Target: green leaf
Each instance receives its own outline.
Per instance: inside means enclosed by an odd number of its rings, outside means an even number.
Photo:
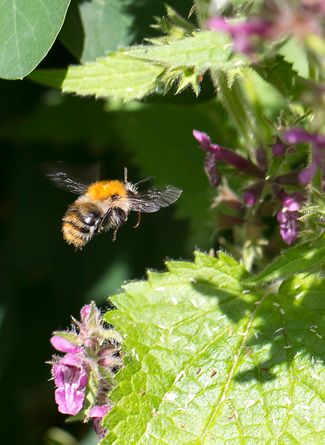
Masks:
[[[186,37],[182,39],[176,40],[164,45],[152,45],[133,47],[128,50],[128,54],[134,57],[162,64],[172,69],[179,67],[195,67],[198,72],[203,72],[211,67],[218,68],[224,67],[233,63],[229,59],[231,51],[229,44],[229,40],[228,36],[222,33],[217,33],[212,31],[196,32],[192,37]]]
[[[0,4],[0,15],[2,22],[0,29],[0,51],[1,55],[0,70],[0,77],[8,79],[15,79],[22,78],[31,72],[45,56],[53,44],[60,30],[64,20],[70,0],[26,0],[3,0]]]
[[[303,83],[304,79],[301,78],[293,68],[293,65],[285,60],[283,56],[278,55],[274,57],[265,58],[260,64],[254,64],[253,67],[256,72],[267,82],[271,84],[280,91],[283,96],[287,98],[295,98],[300,95],[303,90]]]
[[[108,97],[125,101],[142,98],[155,91],[165,92],[166,88],[163,84],[162,74],[167,70],[174,70],[173,78],[176,82],[180,76],[184,76],[184,68],[192,66],[196,76],[206,71],[210,66],[219,67],[224,67],[228,65],[229,49],[227,45],[227,39],[224,35],[211,32],[203,32],[160,46],[148,45],[133,47],[125,51],[121,51],[109,54],[108,56],[97,61],[80,66],[71,66],[66,70],[38,70],[31,74],[30,79],[60,89],[64,92],[75,93],[81,95],[94,95],[98,97]],[[190,83],[196,88],[196,84],[192,78]],[[167,83],[172,82],[169,74]]]
[[[141,98],[150,93],[157,87],[157,78],[163,73],[164,69],[162,66],[154,65],[142,60],[138,60],[121,53],[113,53],[106,58],[81,66],[71,66],[66,70],[37,70],[28,77],[33,80],[46,85],[61,89],[64,93],[76,93],[80,95],[94,95],[97,97],[110,97],[114,99],[120,99],[127,101]]]
[[[135,32],[133,25],[134,20],[131,14],[127,14],[127,10],[131,7],[133,0],[104,0],[99,2],[98,0],[91,1],[84,2],[74,1],[69,9],[65,23],[60,34],[60,39],[63,43],[78,60],[83,63],[93,61],[100,57],[104,56],[110,51],[130,45],[134,42]]]
[[[295,246],[288,249],[284,252],[260,273],[246,281],[246,285],[254,285],[267,283],[267,282],[288,277],[316,268],[320,268],[325,262],[325,237],[323,236],[316,240]]]
[[[124,287],[124,292],[111,298],[117,310],[107,313],[105,318],[125,336],[125,348],[129,352],[124,370],[118,375],[119,385],[110,397],[115,406],[104,421],[110,432],[101,445],[118,444],[210,445],[314,444],[323,444],[325,439],[324,386],[325,333],[323,319],[325,308],[325,282],[314,276],[297,276],[282,285],[277,295],[248,292],[240,283],[247,275],[242,266],[223,253],[217,259],[198,252],[195,262],[167,262],[168,272],[161,274],[150,272],[147,281],[130,283]]]

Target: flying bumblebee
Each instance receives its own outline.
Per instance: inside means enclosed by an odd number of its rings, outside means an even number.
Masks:
[[[175,202],[183,191],[171,185],[152,187],[142,192],[138,191],[138,185],[151,179],[152,177],[144,179],[134,184],[127,180],[127,169],[124,168],[124,181],[116,180],[104,180],[88,183],[81,183],[70,178],[66,172],[60,170],[47,173],[47,175],[56,185],[73,193],[80,195],[68,208],[63,217],[62,231],[64,240],[78,249],[82,249],[95,235],[113,229],[113,241],[115,241],[119,227],[126,222],[130,211],[138,212],[138,219],[135,227],[139,226],[141,219],[141,213],[152,213]]]

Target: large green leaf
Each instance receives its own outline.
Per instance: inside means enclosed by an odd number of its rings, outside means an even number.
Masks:
[[[165,91],[166,85],[188,76],[195,83],[191,76],[198,77],[210,67],[219,68],[225,68],[230,65],[229,57],[230,51],[227,39],[224,35],[211,32],[198,32],[192,37],[187,37],[162,45],[144,45],[113,53],[95,62],[79,66],[71,66],[66,70],[38,70],[31,74],[31,79],[49,86],[60,88],[63,92],[74,93],[81,95],[94,95],[98,97],[108,97],[125,101],[136,99],[140,99],[156,90]]]
[[[111,298],[117,309],[105,316],[125,337],[125,348],[130,352],[124,369],[118,377],[120,383],[110,398],[116,406],[104,421],[110,432],[101,444],[210,445],[321,444],[325,443],[324,382],[325,347],[324,342],[325,282],[316,276],[298,276],[283,284],[277,295],[251,292],[241,286],[241,280],[247,276],[245,270],[231,258],[220,252],[218,259],[199,253],[194,263],[180,262],[167,262],[168,272],[160,274],[150,272],[147,281],[131,283],[124,287],[124,292]]]
[[[54,42],[60,30],[64,20],[70,0],[2,0],[0,3],[0,15],[1,19],[0,34],[0,77],[11,79],[22,78],[31,72],[45,56]]]

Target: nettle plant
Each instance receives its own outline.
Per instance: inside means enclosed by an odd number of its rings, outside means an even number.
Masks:
[[[322,269],[325,256],[324,221],[325,93],[324,70],[325,49],[324,32],[325,5],[323,0],[280,1],[198,0],[188,5],[188,15],[180,16],[177,1],[167,7],[165,16],[155,19],[156,36],[143,40],[142,44],[121,47],[95,60],[90,55],[100,53],[99,42],[90,33],[80,64],[61,69],[34,69],[47,52],[60,31],[70,0],[41,0],[42,7],[33,10],[31,1],[17,2],[15,12],[10,2],[2,2],[0,12],[7,25],[0,30],[4,42],[15,26],[15,35],[1,52],[7,63],[3,64],[1,76],[5,78],[25,77],[68,93],[104,98],[125,110],[127,105],[174,95],[198,103],[210,92],[208,111],[193,127],[190,135],[202,151],[202,167],[208,176],[205,187],[211,191],[211,208],[208,212],[218,236],[216,243],[223,250],[195,253],[195,261],[168,261],[164,273],[149,272],[146,280],[123,285],[123,292],[109,298],[116,308],[102,315],[93,303],[81,308],[81,321],[75,321],[73,330],[54,333],[51,341],[55,349],[63,354],[52,359],[52,373],[56,388],[55,397],[60,412],[93,423],[102,444],[325,444],[324,392],[325,286]],[[111,42],[118,31],[109,22],[113,9],[119,4],[136,5],[136,1],[108,1],[73,4],[71,8],[79,8],[86,34],[97,11],[97,30]],[[73,53],[76,47],[66,24],[60,38]],[[185,184],[183,216],[191,216],[191,196]],[[26,21],[39,24],[33,29],[25,28]]]

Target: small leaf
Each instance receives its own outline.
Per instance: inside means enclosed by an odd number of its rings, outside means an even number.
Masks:
[[[75,93],[81,95],[94,95],[98,97],[109,97],[126,101],[141,98],[159,89],[164,93],[173,79],[168,76],[168,85],[164,85],[161,76],[168,68],[170,72],[174,70],[173,77],[175,81],[184,74],[184,68],[194,69],[198,76],[203,73],[211,66],[227,66],[230,62],[228,61],[229,51],[226,44],[226,37],[210,32],[203,32],[163,45],[143,45],[110,54],[105,58],[80,66],[71,66],[66,70],[37,70],[29,78],[43,84],[62,89],[63,92]],[[191,80],[190,84],[197,90],[197,84]]]
[[[115,406],[105,420],[109,432],[101,445],[142,445],[146,444],[183,445],[238,445],[284,443],[323,444],[325,439],[323,402],[324,398],[324,362],[325,354],[323,321],[325,281],[315,276],[297,276],[282,284],[278,295],[248,292],[241,283],[247,272],[230,257],[223,253],[216,259],[199,252],[194,263],[186,262],[167,262],[168,272],[161,274],[150,272],[146,282],[136,282],[125,285],[123,293],[114,296],[112,300],[117,309],[106,314],[105,318],[126,336],[124,347],[129,351],[125,367],[118,377],[119,385],[110,397]]]
[[[37,70],[29,76],[31,79],[43,84],[62,89],[66,93],[76,93],[80,95],[94,95],[97,97],[110,97],[114,99],[121,99],[125,101],[141,98],[150,93],[157,87],[157,78],[163,73],[164,69],[162,66],[154,65],[142,60],[138,60],[128,56],[122,53],[112,53],[106,58],[81,66],[71,66],[66,70]]]
[[[284,252],[274,261],[269,265],[259,274],[246,281],[247,284],[252,285],[262,284],[267,282],[292,276],[310,269],[319,268],[325,263],[325,237],[323,236],[316,240],[295,246],[290,248]]]
[[[17,79],[22,78],[31,72],[45,56],[53,44],[60,30],[64,20],[70,0],[36,0],[32,1],[26,0],[3,0],[0,4],[0,15],[2,22],[0,29],[0,51],[1,55],[0,72],[0,77],[8,79]]]

